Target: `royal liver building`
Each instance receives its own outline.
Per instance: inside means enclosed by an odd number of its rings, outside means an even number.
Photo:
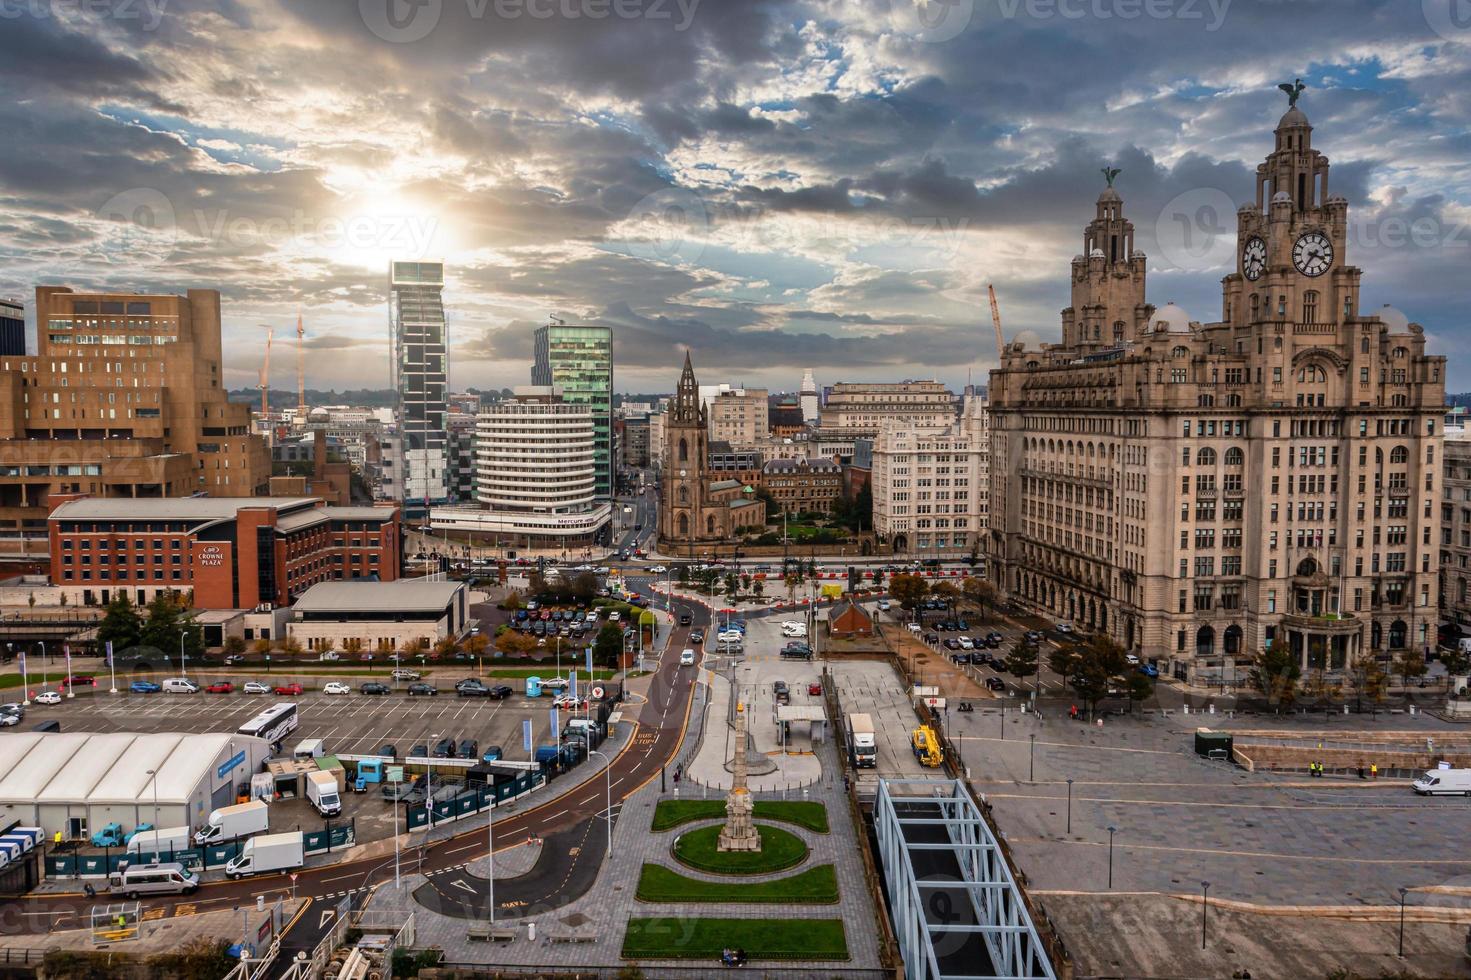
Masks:
[[[1361,308],[1361,270],[1349,264],[1347,199],[1329,192],[1329,160],[1312,146],[1312,126],[1296,103],[1301,86],[1286,86],[1291,103],[1275,129],[1275,148],[1257,169],[1254,199],[1239,208],[1235,271],[1223,279],[1221,319],[1198,323],[1173,304],[1158,309],[1146,301],[1144,253],[1137,251],[1111,171],[1072,268],[1072,305],[1062,312],[1062,344],[1042,345],[1028,332],[1014,339],[991,378],[992,460],[991,576],[1005,598],[1082,628],[1102,630],[1162,670],[1200,681],[1243,681],[1250,657],[1266,646],[1287,644],[1307,671],[1342,669],[1362,653],[1434,644],[1437,561],[1433,540],[1443,406],[1445,357],[1426,355],[1424,330],[1393,307]]]

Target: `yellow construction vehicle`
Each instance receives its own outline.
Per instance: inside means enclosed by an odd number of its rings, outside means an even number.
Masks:
[[[914,753],[923,766],[930,767],[939,767],[942,762],[943,755],[938,739],[930,726],[921,726],[913,730],[912,737],[912,746]]]

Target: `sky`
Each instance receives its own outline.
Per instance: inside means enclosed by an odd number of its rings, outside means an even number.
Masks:
[[[1220,278],[1233,268],[1235,207],[1247,200],[1287,98],[1276,85],[1301,77],[1315,145],[1332,161],[1331,191],[1350,200],[1350,262],[1365,269],[1362,309],[1392,303],[1426,328],[1431,352],[1450,355],[1450,390],[1471,390],[1466,284],[1471,267],[1471,6],[1461,0],[868,0],[1,0],[0,108],[0,292],[32,303],[36,284],[149,292],[222,291],[227,384],[255,385],[269,325],[284,339],[304,316],[309,388],[387,386],[387,265],[392,258],[444,260],[454,388],[528,384],[533,330],[552,316],[613,326],[619,390],[672,391],[687,346],[702,380],[795,389],[808,366],[820,382],[922,378],[981,383],[997,359],[985,286],[995,284],[1007,337],[1027,328],[1052,341],[1069,298],[1068,269],[1110,165],[1147,261],[1151,303],[1175,302],[1203,322],[1220,316]],[[293,386],[295,360],[278,346],[272,386]]]

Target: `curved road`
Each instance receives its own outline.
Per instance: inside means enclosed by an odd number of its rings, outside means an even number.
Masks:
[[[324,910],[334,908],[344,894],[359,899],[370,886],[393,880],[394,860],[391,854],[300,870],[294,885],[286,874],[204,884],[193,896],[142,900],[145,920],[255,905],[256,896],[309,898],[314,900],[287,927],[280,964],[300,950],[312,950],[333,923]],[[662,658],[648,688],[648,703],[638,706],[639,718],[629,738],[611,759],[611,792],[615,814],[619,803],[654,777],[678,752],[687,725],[695,671],[680,671],[677,655]],[[498,850],[517,845],[532,836],[562,843],[572,836],[587,840],[587,850],[601,862],[606,779],[600,774],[567,792],[554,779],[542,792],[548,801],[521,812],[498,818],[493,828]],[[92,904],[79,893],[34,896],[5,903],[3,919],[23,923],[17,931],[36,932],[85,926],[86,909]],[[401,853],[402,874],[440,875],[486,855],[486,829],[477,827],[422,847],[405,848]],[[543,908],[564,904],[587,887],[596,871],[596,862],[572,861],[593,873],[565,874],[559,887],[542,890],[538,903]],[[676,612],[689,611],[696,626],[709,623],[709,612],[701,605],[675,600]],[[677,651],[686,645],[689,627],[679,627],[676,620],[668,647]],[[510,898],[497,895],[497,905],[520,906],[509,880],[505,889]],[[540,866],[549,862],[547,850],[530,876],[541,877]],[[605,742],[604,752],[616,746]]]

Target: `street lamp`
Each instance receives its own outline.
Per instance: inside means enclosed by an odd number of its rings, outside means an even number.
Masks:
[[[1035,782],[1035,754],[1036,734],[1029,734],[1030,745],[1029,750],[1029,782]]]
[[[1398,958],[1404,958],[1404,935],[1405,913],[1405,905],[1408,888],[1401,885],[1398,890],[1400,901],[1399,937],[1398,940]]]
[[[426,796],[425,800],[426,812],[426,841],[429,832],[432,831],[433,813],[432,762],[435,744],[441,738],[443,733],[435,733],[430,736],[425,746],[428,757],[426,765]]]
[[[1070,835],[1071,831],[1071,813],[1072,791],[1074,781],[1073,777],[1066,780],[1067,788],[1067,802],[1066,833]]]
[[[152,782],[153,786],[153,824],[155,836],[155,854],[157,850],[158,836],[157,832],[159,821],[158,804],[157,769],[150,769],[145,771],[149,777],[154,777]]]
[[[1211,884],[1207,881],[1201,881],[1203,902],[1202,907],[1202,923],[1201,948],[1203,951],[1206,947],[1208,903],[1208,890]]]
[[[1107,829],[1109,836],[1108,865],[1108,889],[1113,889],[1113,856],[1114,836],[1117,830],[1116,826],[1110,825]]]
[[[607,857],[611,861],[611,845],[612,823],[611,800],[611,759],[601,751],[589,749],[589,755],[598,755],[604,760],[607,828]]]

